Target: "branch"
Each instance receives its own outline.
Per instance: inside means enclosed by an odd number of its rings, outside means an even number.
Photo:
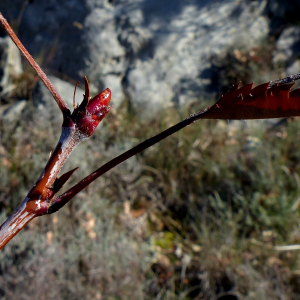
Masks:
[[[280,84],[284,84],[293,82],[299,79],[300,77],[300,73],[296,73],[298,74],[291,75],[285,78],[273,81],[270,82],[269,87],[276,86],[274,85]]]
[[[49,159],[40,177],[30,191],[27,196],[18,208],[13,213],[0,227],[0,250],[29,222],[34,218],[48,213],[49,206],[51,206],[52,200],[55,194],[71,176],[76,169],[70,171],[58,178],[57,176],[70,154],[80,142],[86,139],[92,135],[100,122],[110,110],[109,104],[111,97],[111,92],[108,88],[92,99],[90,97],[89,84],[85,76],[85,93],[83,101],[79,106],[75,107],[72,114],[50,81],[45,74],[25,48],[15,34],[2,14],[0,12],[0,22],[11,38],[28,61],[49,90],[56,101],[63,114],[63,120],[61,136],[55,149]]]
[[[87,80],[85,76],[85,85],[86,89],[83,101],[79,106],[74,109],[73,113],[69,116],[64,116],[61,136],[55,149],[51,155],[40,177],[20,206],[12,214],[0,227],[0,250],[29,222],[34,218],[48,213],[48,209],[52,204],[52,200],[56,192],[60,190],[63,185],[71,176],[76,169],[70,171],[64,174],[59,178],[56,177],[70,154],[80,142],[91,136],[94,132],[99,123],[106,115],[110,109],[109,104],[111,97],[111,92],[108,88],[92,99],[89,98],[89,89]]]
[[[51,82],[43,71],[26,49],[23,45],[10,26],[7,21],[0,12],[0,22],[8,34],[16,45],[20,51],[25,57],[35,71],[48,89],[57,103],[59,107],[63,114],[64,115],[70,115],[70,111],[67,106],[66,104],[57,91]]]
[[[241,87],[237,84],[214,105],[199,112],[129,150],[107,163],[85,178],[59,197],[55,195],[76,169],[70,171],[57,178],[59,172],[70,154],[79,143],[93,134],[100,121],[106,116],[110,109],[109,104],[111,97],[111,91],[107,89],[92,99],[90,99],[88,82],[85,76],[85,94],[82,103],[71,113],[45,74],[30,55],[18,39],[0,12],[0,21],[14,42],[38,74],[52,94],[61,110],[64,117],[61,136],[59,141],[40,177],[20,206],[0,227],[0,249],[4,247],[26,224],[36,217],[52,213],[58,210],[71,200],[78,193],[99,177],[114,167],[133,156],[148,148],[199,119],[255,119],[300,116],[300,89],[291,91],[294,81],[300,79],[300,74],[293,75],[286,78],[263,84],[253,88],[253,83]]]
[[[107,163],[86,177],[66,192],[53,200],[51,205],[48,210],[48,213],[54,213],[66,204],[76,195],[95,180],[116,166],[133,156],[141,152],[171,135],[196,121],[200,119],[257,119],[276,118],[296,116],[300,116],[300,88],[290,92],[294,82],[286,84],[292,78],[296,80],[300,79],[299,73],[270,83],[266,83],[253,88],[253,83],[239,88],[239,84],[232,87],[230,91],[220,98],[216,104],[193,115],[153,137],[147,140],[118,156]]]

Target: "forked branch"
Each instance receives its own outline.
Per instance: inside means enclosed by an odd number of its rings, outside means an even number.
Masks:
[[[92,99],[90,99],[88,82],[85,76],[85,83],[86,89],[84,98],[81,104],[75,108],[71,115],[64,114],[61,136],[56,147],[52,153],[40,177],[30,191],[22,203],[4,223],[0,226],[0,250],[4,246],[29,222],[35,217],[48,214],[49,207],[51,207],[54,195],[60,190],[63,185],[71,176],[76,169],[70,171],[64,174],[59,179],[57,176],[70,154],[80,142],[86,139],[92,135],[99,123],[106,115],[110,109],[109,104],[111,97],[111,92],[108,88]]]
[[[0,227],[0,249],[4,247],[26,224],[36,217],[56,212],[67,203],[77,194],[99,177],[114,167],[128,159],[194,122],[200,119],[256,119],[300,116],[300,89],[291,91],[294,81],[300,79],[300,74],[293,75],[286,78],[263,84],[253,88],[253,83],[240,87],[236,85],[214,105],[195,114],[127,151],[104,165],[91,174],[60,196],[56,197],[56,194],[70,177],[76,169],[69,171],[58,178],[58,173],[74,148],[83,140],[91,136],[99,123],[110,110],[109,103],[112,96],[109,88],[90,100],[88,82],[85,76],[85,94],[82,103],[71,113],[45,74],[26,50],[14,33],[0,12],[0,21],[20,50],[38,74],[52,94],[63,114],[63,120],[61,137],[57,145],[38,180],[19,207]]]
[[[296,89],[291,92],[291,89],[294,83],[284,84],[279,83],[290,82],[290,78],[294,78],[294,80],[300,79],[300,76],[293,75],[283,79],[269,83],[263,84],[258,86],[253,89],[253,83],[244,86],[240,88],[237,84],[214,105],[199,112],[193,115],[153,137],[148,139],[117,157],[113,159],[86,177],[66,192],[53,201],[48,213],[53,213],[70,201],[73,197],[95,180],[116,166],[133,156],[141,152],[171,135],[196,121],[200,119],[259,119],[278,118],[294,116],[300,116],[300,89]]]

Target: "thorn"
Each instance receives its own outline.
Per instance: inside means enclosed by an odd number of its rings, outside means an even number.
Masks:
[[[84,100],[88,103],[90,99],[90,93],[89,84],[88,80],[86,76],[84,76],[85,85],[85,89]]]
[[[50,151],[49,156],[49,160],[52,154],[52,151]]]
[[[62,175],[54,181],[53,188],[50,189],[54,192],[52,193],[57,193],[69,179],[72,175],[78,168],[78,167],[74,169],[69,171]]]
[[[80,81],[78,81],[75,86],[73,98],[73,108],[75,109],[76,108],[75,101],[75,96],[77,87]]]

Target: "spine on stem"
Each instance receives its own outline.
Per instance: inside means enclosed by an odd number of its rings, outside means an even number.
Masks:
[[[58,174],[71,153],[80,142],[90,137],[95,131],[101,120],[106,116],[110,109],[111,92],[108,88],[90,100],[88,82],[85,76],[85,94],[82,103],[76,107],[71,115],[64,114],[61,136],[42,173],[36,183],[29,192],[27,196],[21,204],[5,222],[0,227],[0,250],[29,222],[35,217],[47,214],[53,198],[63,185],[71,176],[76,169],[70,171],[57,178]]]

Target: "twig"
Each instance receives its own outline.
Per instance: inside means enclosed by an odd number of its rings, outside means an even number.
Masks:
[[[150,147],[185,127],[200,119],[245,119],[268,118],[282,117],[294,115],[300,115],[300,109],[298,104],[300,99],[299,94],[299,90],[295,90],[291,93],[292,84],[283,85],[300,79],[300,73],[286,78],[277,80],[270,83],[263,84],[253,89],[253,84],[249,84],[239,88],[239,85],[233,86],[231,90],[226,94],[213,106],[200,111],[166,130],[134,147],[113,159],[86,177],[66,192],[53,200],[52,204],[49,208],[48,213],[52,213],[58,210],[71,200],[77,194],[99,177],[126,160]],[[282,102],[285,106],[285,109],[282,109]]]
[[[4,223],[0,227],[0,250],[29,222],[36,217],[48,214],[48,210],[51,206],[54,195],[71,176],[76,169],[70,171],[58,178],[57,176],[70,154],[80,142],[91,136],[99,123],[106,115],[110,108],[108,105],[111,98],[111,93],[108,88],[92,99],[89,98],[89,89],[87,80],[85,76],[85,85],[86,89],[84,98],[81,104],[76,107],[71,116],[64,115],[64,119],[61,136],[55,149],[52,153],[41,175],[22,203]]]
[[[55,212],[61,208],[83,189],[96,179],[114,167],[196,121],[202,118],[217,119],[246,119],[265,118],[300,115],[300,93],[298,89],[291,92],[292,84],[284,85],[300,78],[300,73],[286,78],[263,84],[253,89],[253,84],[249,84],[240,88],[237,84],[214,105],[195,114],[129,150],[113,159],[79,182],[65,193],[56,198],[55,195],[76,169],[70,171],[58,178],[57,176],[68,156],[79,143],[93,134],[97,126],[109,111],[109,104],[112,93],[107,89],[92,99],[90,99],[88,82],[85,76],[85,94],[82,103],[74,109],[72,114],[50,81],[16,36],[5,19],[0,12],[0,22],[52,94],[64,116],[63,126],[61,137],[46,166],[40,177],[18,209],[7,220],[0,228],[0,249],[30,221],[35,217]]]
[[[291,75],[285,78],[277,80],[272,81],[269,83],[269,87],[272,87],[279,84],[284,84],[294,82],[296,80],[300,79],[300,73],[296,73],[298,74]]]
[[[92,135],[100,122],[110,110],[109,104],[111,97],[111,92],[108,88],[90,100],[89,84],[85,76],[85,93],[83,101],[79,106],[75,107],[72,114],[50,81],[19,40],[6,20],[0,12],[0,22],[11,38],[42,80],[53,96],[63,114],[63,120],[61,137],[55,149],[51,155],[40,177],[30,191],[22,203],[4,223],[0,227],[0,249],[4,247],[24,226],[34,218],[48,213],[48,209],[51,204],[55,194],[71,176],[76,169],[70,171],[57,178],[58,174],[71,153],[79,143]]]
[[[189,125],[194,122],[200,118],[202,114],[206,112],[206,109],[195,114],[162,132],[149,139],[148,139],[136,146],[113,159],[86,177],[66,192],[53,200],[51,205],[49,208],[48,213],[54,213],[62,207],[72,199],[76,195],[91,183],[98,178],[116,166],[120,164],[135,155],[141,152],[157,143],[178,131]]]

